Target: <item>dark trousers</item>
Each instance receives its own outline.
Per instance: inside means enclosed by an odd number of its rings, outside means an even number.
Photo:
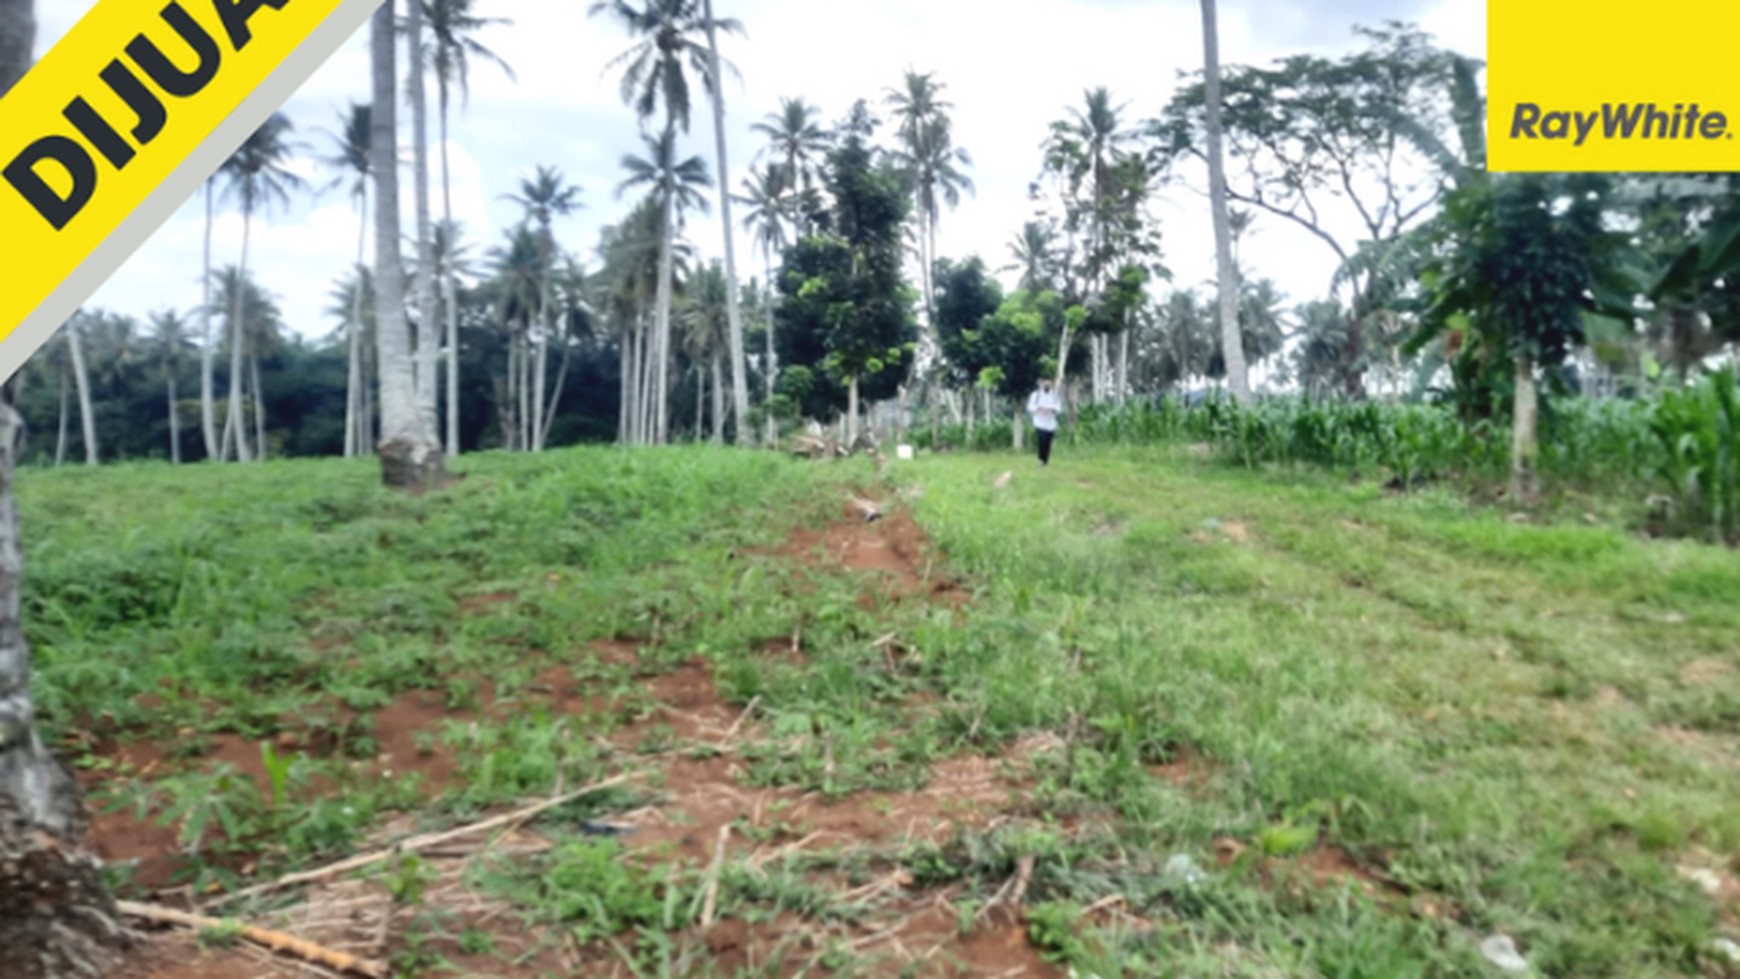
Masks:
[[[1048,465],[1053,441],[1055,435],[1055,431],[1035,430],[1038,452],[1038,457],[1043,465]]]

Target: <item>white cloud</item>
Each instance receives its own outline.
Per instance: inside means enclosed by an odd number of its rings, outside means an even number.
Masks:
[[[747,37],[721,36],[721,47],[745,78],[726,80],[729,152],[734,192],[761,142],[748,125],[777,108],[780,96],[803,96],[835,121],[861,96],[876,106],[907,68],[935,72],[954,108],[958,143],[972,153],[977,191],[943,216],[938,243],[943,255],[981,254],[993,268],[1005,262],[1006,244],[1032,212],[1026,196],[1048,123],[1080,102],[1085,88],[1108,86],[1132,123],[1158,112],[1180,74],[1201,67],[1200,4],[1194,0],[1011,0],[993,7],[935,0],[890,0],[861,10],[799,0],[718,0],[715,12],[744,21]],[[478,258],[520,214],[505,196],[538,164],[554,165],[582,188],[584,209],[556,226],[565,246],[590,260],[600,227],[621,219],[631,202],[615,198],[622,154],[643,152],[636,121],[618,93],[619,71],[604,66],[631,43],[614,22],[586,16],[587,3],[478,0],[479,15],[512,18],[479,38],[514,67],[517,83],[488,61],[472,62],[469,104],[454,100],[451,134],[454,210]],[[1484,9],[1480,0],[1374,0],[1362,11],[1362,0],[1257,1],[1220,7],[1222,61],[1253,63],[1305,49],[1329,53],[1353,46],[1352,24],[1414,18],[1451,48],[1479,56],[1484,48]],[[355,259],[356,219],[347,197],[338,192],[256,221],[250,263],[281,305],[293,330],[324,335],[332,325],[323,312],[332,283]],[[204,202],[196,195],[93,298],[93,303],[140,315],[162,306],[188,308],[198,302]],[[317,155],[330,152],[321,129],[333,129],[346,103],[369,95],[366,26],[284,107]],[[1305,233],[1271,220],[1258,222],[1243,246],[1243,258],[1297,301],[1323,294],[1334,257]],[[1201,283],[1213,273],[1213,245],[1205,197],[1174,187],[1154,207],[1162,223],[1166,258],[1181,285]],[[92,4],[57,0],[39,7],[41,49],[55,42]],[[712,117],[699,92],[685,150],[714,164]],[[214,265],[233,262],[240,245],[240,219],[225,210],[213,230]],[[690,235],[706,255],[723,253],[717,213],[691,225]],[[759,256],[741,230],[735,236],[741,275],[761,275]],[[440,218],[439,152],[431,147],[431,216]],[[332,171],[306,159],[295,170],[314,185],[327,183]],[[430,138],[439,131],[430,87]],[[406,203],[403,230],[414,230],[414,213]]]

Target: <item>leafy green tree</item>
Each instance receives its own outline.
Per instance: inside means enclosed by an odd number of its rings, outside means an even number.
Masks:
[[[1508,359],[1513,376],[1511,496],[1521,503],[1533,500],[1537,493],[1537,370],[1562,365],[1572,347],[1585,341],[1588,319],[1596,314],[1630,318],[1635,285],[1626,279],[1625,236],[1604,226],[1609,180],[1599,175],[1520,175],[1500,175],[1462,187],[1447,198],[1445,208],[1434,220],[1440,252],[1428,267],[1425,283],[1431,294],[1415,344],[1451,329],[1466,328],[1493,354]]]
[[[833,203],[829,232],[807,237],[789,250],[781,276],[778,317],[781,362],[805,367],[803,375],[793,377],[794,396],[811,416],[836,414],[840,407],[838,394],[844,389],[849,439],[856,439],[860,396],[887,397],[897,391],[917,337],[912,292],[901,275],[901,236],[911,203],[898,169],[886,160],[876,161],[868,142],[876,124],[863,101],[854,106],[841,144],[830,155],[826,185]]]
[[[994,366],[990,353],[980,341],[982,325],[985,319],[998,311],[1004,301],[1003,290],[997,280],[988,274],[982,260],[976,256],[960,262],[943,259],[936,266],[936,324],[943,355],[955,383],[975,386],[985,368]]]
[[[1344,267],[1353,262],[1362,242],[1384,244],[1425,221],[1442,198],[1446,182],[1398,119],[1408,119],[1415,130],[1436,134],[1450,131],[1459,122],[1448,95],[1455,59],[1433,45],[1430,36],[1409,25],[1391,22],[1380,28],[1356,27],[1368,47],[1336,59],[1304,54],[1281,58],[1271,67],[1225,66],[1220,77],[1222,116],[1228,172],[1227,198],[1295,226],[1327,246]],[[1197,80],[1180,88],[1161,115],[1145,125],[1157,162],[1174,169],[1181,161],[1207,159],[1207,80]],[[1375,311],[1374,270],[1367,266],[1347,278],[1349,321],[1343,346],[1342,387],[1349,396],[1363,396],[1366,361],[1365,322]]]

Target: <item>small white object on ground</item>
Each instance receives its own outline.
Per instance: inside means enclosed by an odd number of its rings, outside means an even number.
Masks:
[[[911,460],[914,456],[914,449],[912,445],[908,444],[901,444],[896,447],[897,457],[902,460]]]
[[[1717,955],[1721,956],[1731,963],[1740,964],[1740,944],[1727,937],[1719,937],[1711,942],[1711,948]]]
[[[1723,883],[1720,875],[1709,869],[1680,865],[1677,869],[1678,874],[1684,879],[1697,884],[1710,896],[1716,896],[1720,893]]]
[[[1519,953],[1510,937],[1505,935],[1492,935],[1481,942],[1480,949],[1486,959],[1499,968],[1508,972],[1526,972],[1530,968],[1527,960]]]
[[[1178,853],[1171,856],[1164,869],[1164,876],[1170,880],[1181,882],[1188,886],[1193,886],[1205,880],[1205,875],[1190,855],[1183,853]]]

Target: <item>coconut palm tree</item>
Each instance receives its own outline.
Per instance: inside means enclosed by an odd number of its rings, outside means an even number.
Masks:
[[[913,185],[914,211],[919,227],[920,279],[928,324],[934,319],[934,296],[935,230],[940,200],[946,200],[951,208],[957,205],[961,189],[971,189],[971,182],[958,169],[956,164],[971,165],[967,153],[952,146],[948,110],[954,106],[941,98],[942,84],[935,81],[933,74],[908,70],[904,78],[905,89],[889,89],[885,99],[898,121],[895,135],[902,149],[900,159]]]
[[[661,211],[661,253],[654,346],[657,379],[652,386],[656,400],[653,440],[661,444],[667,441],[668,364],[670,353],[670,323],[674,274],[674,251],[681,218],[688,209],[707,213],[708,203],[701,189],[711,183],[704,161],[698,155],[678,162],[674,131],[668,126],[660,137],[643,136],[648,148],[648,155],[644,158],[625,153],[620,162],[630,175],[618,185],[616,193],[619,199],[629,188],[645,186],[649,188],[649,196],[658,201]]]
[[[1201,0],[1204,45],[1206,120],[1212,215],[1216,248],[1217,277],[1222,347],[1229,387],[1239,405],[1248,404],[1251,399],[1246,362],[1238,319],[1239,294],[1232,257],[1223,148],[1221,93],[1216,0]]]
[[[605,228],[599,241],[600,291],[610,316],[614,321],[620,345],[621,403],[618,440],[623,444],[643,444],[648,440],[650,409],[646,313],[659,289],[663,252],[662,209],[659,201],[650,196],[639,202],[622,223]],[[679,245],[672,265],[681,263],[687,250]]]
[[[491,276],[487,288],[498,326],[508,338],[508,358],[503,419],[508,450],[529,450],[531,446],[531,406],[528,392],[530,372],[527,342],[531,323],[541,306],[545,279],[541,239],[537,230],[528,220],[504,231],[504,241],[489,251],[488,260]]]
[[[784,251],[787,243],[788,224],[793,220],[793,201],[783,167],[778,164],[769,164],[753,171],[743,182],[743,193],[736,199],[748,207],[743,222],[763,251],[768,295],[763,299],[766,315],[763,375],[764,383],[764,403],[767,407],[764,438],[767,445],[776,443],[777,423],[771,409],[775,377],[774,316],[776,290],[774,286],[773,255]]]
[[[569,371],[572,353],[578,339],[592,331],[591,279],[575,256],[566,253],[561,258],[555,277],[554,338],[562,347],[562,357],[548,403],[539,420],[535,443],[539,452],[546,446]]]
[[[203,243],[201,315],[201,429],[208,461],[221,461],[221,451],[215,419],[213,338],[211,332],[211,300],[210,289],[212,280],[211,243],[213,225],[214,197],[218,176],[214,174],[204,181],[204,234]]]
[[[90,374],[82,340],[83,329],[86,317],[81,310],[73,316],[63,328],[70,355],[79,404],[83,438],[87,465],[96,466],[99,461],[99,454],[91,393]]]
[[[482,18],[473,13],[473,0],[420,0],[431,41],[430,57],[437,85],[444,225],[453,226],[448,132],[451,94],[457,88],[463,103],[468,102],[470,61],[477,59],[495,63],[513,80],[517,80],[510,65],[475,39],[475,35],[490,25],[512,25],[506,18]],[[459,386],[458,289],[455,269],[445,265],[441,271],[447,347],[447,453],[450,458],[459,456]]]
[[[743,358],[740,313],[737,307],[734,242],[730,225],[721,74],[723,67],[740,74],[718,55],[717,32],[742,33],[742,25],[734,19],[713,17],[711,0],[640,0],[640,7],[623,0],[598,0],[590,7],[590,15],[604,14],[616,19],[636,42],[609,64],[606,70],[626,63],[620,87],[625,102],[632,103],[644,127],[662,104],[666,118],[665,133],[672,136],[676,128],[688,133],[692,106],[689,74],[698,78],[713,107],[725,247],[732,331],[734,399],[747,415],[747,377]],[[668,349],[669,315],[668,296],[661,303],[661,350]],[[739,443],[747,441],[747,431],[739,432]]]
[[[724,25],[713,17],[712,0],[704,0],[703,21],[706,27],[710,60],[709,85],[714,111],[718,192],[721,209],[721,226],[724,239],[725,261],[724,265],[728,338],[732,368],[736,443],[741,446],[749,445],[750,433],[745,422],[749,411],[747,368],[735,257],[735,239],[731,221],[731,197],[728,184],[729,168],[727,157],[722,86],[717,83],[721,71],[716,32]]]
[[[340,327],[328,340],[355,344],[356,356],[353,367],[358,379],[354,392],[354,404],[347,404],[347,420],[353,420],[347,442],[353,438],[360,451],[372,451],[375,413],[368,379],[375,376],[373,351],[376,346],[374,330],[374,304],[371,267],[365,263],[359,263],[350,274],[336,281],[328,295],[332,302],[324,312],[338,320]]]
[[[1027,221],[1008,247],[1014,263],[1003,266],[1000,271],[1019,271],[1018,288],[1036,294],[1051,287],[1055,260],[1055,231],[1047,224],[1037,221]]]
[[[188,342],[187,324],[184,316],[175,310],[165,309],[152,314],[150,321],[166,387],[172,465],[181,465],[181,447],[176,379]]]
[[[536,349],[532,398],[535,408],[524,417],[534,421],[543,414],[545,379],[547,375],[547,355],[551,326],[550,320],[556,249],[551,228],[555,217],[569,215],[584,206],[577,201],[582,188],[567,183],[559,170],[539,165],[532,179],[521,179],[519,193],[503,196],[520,205],[537,228],[540,283],[536,333],[532,336]],[[528,448],[536,449],[534,437],[528,441]]]
[[[766,156],[772,156],[778,163],[783,184],[794,196],[813,190],[820,184],[822,161],[830,143],[830,135],[820,122],[820,109],[800,98],[782,98],[780,111],[766,114],[763,120],[752,124],[750,130],[766,138],[767,142],[752,161],[758,163]]]
[[[416,343],[413,361],[418,410],[433,419],[438,416],[435,372],[439,345],[430,217],[426,87],[427,50],[424,39],[424,8],[422,0],[407,0],[407,87],[412,117],[413,169],[413,200],[415,219],[415,255],[414,284],[417,308]]]
[[[397,488],[427,487],[446,476],[434,418],[419,410],[406,316],[404,276],[400,251],[399,197],[396,152],[396,60],[394,22],[397,0],[384,0],[371,20],[372,113],[371,149],[375,187],[375,291],[381,432],[380,455],[384,484]]]
[[[304,181],[287,167],[286,163],[297,145],[289,139],[294,125],[282,112],[274,114],[248,137],[219,170],[225,180],[224,198],[239,198],[243,216],[243,241],[237,277],[246,278],[252,218],[260,208],[274,203],[287,204],[290,190],[304,188]],[[235,305],[231,307],[231,359],[229,417],[226,421],[223,451],[226,456],[231,443],[235,447],[239,461],[249,461],[250,454],[246,432],[242,424],[242,391],[245,348],[245,325],[241,303],[243,290],[236,290],[231,297]]]
[[[681,315],[686,350],[697,372],[697,415],[704,406],[700,391],[710,368],[713,399],[711,441],[716,445],[724,443],[724,412],[722,360],[728,346],[727,282],[719,262],[714,262],[703,268],[689,281]],[[701,427],[698,423],[695,437],[700,438]]]
[[[365,263],[365,246],[368,223],[367,202],[371,168],[370,138],[371,118],[369,104],[352,102],[347,113],[341,114],[339,132],[326,131],[333,145],[333,153],[322,161],[340,172],[323,190],[329,190],[349,182],[349,194],[356,203],[358,218],[357,265],[360,269]],[[367,445],[366,427],[361,410],[364,379],[361,334],[363,290],[356,289],[350,291],[355,306],[345,314],[348,370],[344,454],[347,459],[356,456],[360,448]]]

